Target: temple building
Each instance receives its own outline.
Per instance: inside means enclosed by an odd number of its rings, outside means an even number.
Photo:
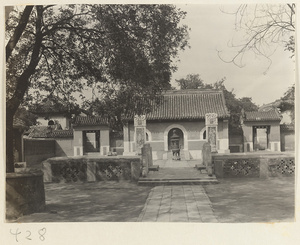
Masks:
[[[130,155],[136,153],[143,143],[147,142],[151,145],[152,151],[153,159],[167,159],[171,157],[171,139],[173,132],[179,136],[179,145],[181,158],[186,160],[193,159],[200,159],[202,146],[205,142],[210,141],[215,152],[225,153],[229,152],[228,137],[228,120],[230,116],[225,104],[225,100],[222,91],[210,90],[172,90],[164,93],[161,100],[157,105],[153,105],[152,111],[145,115],[136,118],[124,126],[123,135],[124,133],[124,155]],[[145,138],[145,141],[141,140]]]
[[[205,142],[210,142],[212,152],[219,153],[226,153],[235,152],[234,147],[240,152],[244,152],[264,150],[271,151],[294,151],[294,131],[292,127],[281,123],[281,113],[275,108],[260,111],[244,112],[241,119],[243,130],[239,136],[242,142],[233,142],[233,135],[229,135],[228,125],[230,114],[226,106],[223,92],[218,90],[171,90],[163,93],[157,103],[153,102],[151,112],[129,118],[123,127],[123,131],[115,131],[110,128],[109,119],[98,116],[89,116],[81,111],[71,111],[63,105],[59,107],[47,102],[45,106],[40,105],[39,110],[35,110],[38,117],[39,125],[31,127],[26,133],[24,139],[24,147],[25,161],[38,163],[50,157],[91,155],[96,157],[100,156],[117,155],[131,156],[140,154],[142,146],[147,142],[152,147],[152,159],[171,159],[175,155],[179,160],[202,159],[202,149]],[[231,145],[228,143],[231,138]]]

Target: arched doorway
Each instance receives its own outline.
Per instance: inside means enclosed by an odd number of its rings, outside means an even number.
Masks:
[[[173,128],[169,130],[168,135],[168,151],[172,150],[171,149],[171,137],[174,133],[178,135],[179,137],[179,143],[180,149],[184,149],[184,134],[182,130],[178,128]]]

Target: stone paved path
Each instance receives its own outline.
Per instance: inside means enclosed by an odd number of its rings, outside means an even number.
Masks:
[[[170,159],[166,160],[154,160],[153,164],[155,165],[159,165],[160,168],[188,168],[186,167],[191,168],[195,167],[196,164],[201,164],[201,161],[199,160],[188,160],[190,161],[182,160],[178,161]]]
[[[143,222],[218,222],[213,212],[211,203],[202,186],[200,185],[184,185],[180,186],[157,186],[152,189],[148,197],[144,207],[140,215],[139,216],[138,221]]]

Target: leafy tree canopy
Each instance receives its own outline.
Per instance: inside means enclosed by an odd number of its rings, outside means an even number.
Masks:
[[[28,129],[31,126],[36,124],[37,122],[37,116],[28,111],[27,109],[21,106],[17,109],[17,110],[14,117],[20,119],[25,125]]]
[[[181,89],[196,89],[204,87],[203,80],[201,79],[199,74],[188,74],[186,78],[182,78],[177,80],[175,80]]]
[[[284,94],[279,101],[279,103],[278,107],[280,108],[281,112],[284,112],[289,111],[291,114],[291,120],[293,125],[295,122],[295,84],[288,88],[288,89]]]
[[[122,93],[134,95],[146,95],[152,98],[163,90],[169,87],[170,75],[177,67],[171,62],[177,55],[179,50],[184,50],[188,45],[188,37],[187,26],[179,26],[180,21],[184,18],[186,13],[172,5],[67,5],[27,6],[21,11],[17,8],[12,11],[6,22],[6,59],[7,95],[6,99],[7,125],[7,159],[11,162],[12,152],[8,146],[12,145],[12,119],[17,109],[26,97],[32,100],[28,92],[29,88],[35,90],[39,96],[47,96],[52,93],[69,101],[75,101],[74,93],[81,93],[85,87],[91,87],[98,92],[100,98],[106,97],[113,100],[119,97]],[[11,166],[8,171],[12,171]],[[126,103],[131,101],[122,101]]]

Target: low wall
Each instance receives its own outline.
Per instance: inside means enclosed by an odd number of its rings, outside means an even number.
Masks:
[[[128,180],[137,181],[141,174],[141,169],[142,169],[140,157],[112,157],[90,158],[92,157],[62,157],[50,158],[43,162],[44,182],[88,182],[112,180]]]
[[[254,177],[265,178],[272,177],[291,176],[295,176],[295,157],[292,155],[280,155],[282,154],[274,155],[242,154],[223,154],[225,155],[213,154],[212,159],[213,163],[215,176],[220,178],[235,177]]]
[[[31,171],[26,172],[6,173],[6,219],[14,219],[23,215],[29,214],[42,211],[45,209],[45,195],[43,179],[43,172],[30,170]]]

